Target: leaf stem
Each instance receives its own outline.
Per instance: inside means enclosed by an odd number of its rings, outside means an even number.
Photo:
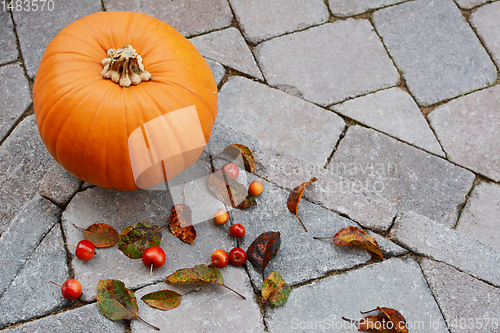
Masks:
[[[367,311],[364,312],[360,311],[361,314],[365,314],[379,310],[380,311],[378,308],[375,309]]]
[[[185,296],[191,293],[198,292],[199,290],[199,288],[191,290],[181,296]]]
[[[139,316],[135,317],[144,323],[148,325],[156,330],[160,331],[160,328],[157,327],[145,321],[141,318]]]
[[[242,295],[233,289],[224,284],[219,284],[222,286],[230,290],[235,293],[239,296],[245,300],[247,299]]]
[[[318,239],[316,240],[323,239],[329,239],[334,237],[325,237],[327,236],[323,237],[317,237],[313,236],[313,239]]]
[[[80,231],[85,232],[86,230],[78,226],[73,223],[73,226],[80,230]]]
[[[307,228],[305,226],[298,215],[296,211],[296,215],[298,219],[302,225],[306,232],[308,232]]]
[[[359,324],[359,322],[355,320],[347,319],[349,318],[342,317],[342,319],[346,321],[351,323],[352,324]]]

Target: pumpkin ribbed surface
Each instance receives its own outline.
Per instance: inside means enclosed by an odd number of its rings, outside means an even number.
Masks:
[[[38,128],[42,139],[51,155],[67,170],[82,180],[102,187],[120,190],[133,190],[155,186],[163,181],[166,173],[170,179],[194,163],[200,155],[203,148],[192,149],[200,144],[197,129],[207,143],[217,114],[217,87],[209,66],[193,45],[168,24],[144,14],[129,12],[99,12],[75,21],[62,30],[49,44],[42,58],[36,77],[33,91],[34,107]],[[112,81],[101,77],[102,62],[107,56],[108,49],[117,49],[130,44],[142,58],[145,70],[151,74],[151,80],[124,88]],[[143,171],[139,178],[133,173],[131,160],[140,158],[129,153],[142,147],[131,149],[129,139],[134,132],[143,132],[150,156],[156,158],[137,161]],[[182,119],[182,110],[169,118],[162,117],[181,109],[196,111],[196,121]],[[147,126],[161,118],[158,126]],[[157,160],[163,156],[171,156],[161,162]]]

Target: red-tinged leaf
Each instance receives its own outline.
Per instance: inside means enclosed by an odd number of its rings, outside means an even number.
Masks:
[[[127,256],[133,259],[141,258],[145,249],[152,246],[157,246],[161,243],[162,233],[161,228],[155,224],[148,222],[140,222],[126,228],[120,233],[118,240],[119,250],[123,252]]]
[[[364,231],[358,228],[353,226],[349,226],[342,229],[333,237],[336,245],[339,246],[352,245],[361,247],[373,253],[383,260],[383,255],[381,250],[375,238]]]
[[[103,223],[95,223],[90,226],[85,230],[79,227],[75,226],[76,227],[84,232],[85,238],[93,243],[95,247],[99,248],[110,247],[115,245],[118,241],[119,236],[116,230],[111,226],[107,224]]]
[[[358,330],[363,332],[382,333],[398,333],[394,328],[394,324],[388,319],[384,316],[376,315],[372,315],[366,317],[359,321],[359,325]]]
[[[239,154],[241,154],[243,158],[243,162],[246,170],[247,171],[251,173],[254,173],[255,169],[255,159],[253,154],[251,150],[246,146],[241,144],[235,143],[228,146],[224,149],[224,152],[236,158]]]
[[[144,295],[141,299],[150,306],[162,310],[170,310],[177,307],[181,303],[183,295],[171,290],[162,290],[154,292]]]
[[[406,320],[404,316],[398,311],[394,309],[385,307],[376,307],[378,308],[368,311],[364,312],[360,312],[363,314],[375,311],[377,310],[382,312],[393,324],[394,329],[398,333],[408,333],[408,329],[406,324]]]
[[[218,200],[232,207],[242,209],[249,208],[257,205],[254,197],[250,194],[245,186],[234,179],[223,174],[221,170],[218,170],[208,176],[208,188],[214,193]]]
[[[295,213],[295,214],[301,223],[307,233],[307,229],[304,225],[299,217],[297,212],[299,203],[306,188],[312,183],[317,181],[317,177],[312,177],[309,181],[302,184],[296,187],[290,192],[289,197],[287,202],[287,206],[290,212]]]
[[[274,272],[263,282],[261,290],[262,296],[264,300],[275,306],[279,306],[285,304],[290,294],[291,290],[290,286],[285,282],[282,276],[279,272]]]
[[[200,264],[202,265],[197,265],[193,268],[186,268],[180,269],[175,272],[166,278],[165,281],[166,282],[177,284],[191,284],[200,283],[220,285],[234,292],[245,300],[245,297],[235,291],[224,284],[224,280],[222,275],[220,271],[217,267]]]
[[[125,287],[124,283],[118,280],[110,279],[106,280],[100,280],[97,289],[97,302],[101,312],[110,319],[115,321],[117,320],[138,318],[139,319],[159,331],[159,329],[144,321],[139,317],[138,312],[137,301],[134,293]]]
[[[265,269],[269,263],[276,255],[280,247],[281,241],[280,236],[280,232],[265,232],[258,236],[253,242],[250,246],[247,251],[248,260],[252,263],[254,267],[263,273]]]
[[[186,204],[180,204],[173,207],[169,219],[169,227],[173,235],[177,237],[180,240],[187,243],[192,244],[197,236],[196,231],[192,223],[191,210]]]

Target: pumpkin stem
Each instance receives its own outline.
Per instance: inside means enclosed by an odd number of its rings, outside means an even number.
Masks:
[[[110,79],[122,87],[128,87],[132,84],[137,85],[143,81],[148,81],[153,77],[149,72],[145,71],[141,56],[137,54],[135,49],[133,49],[131,45],[127,45],[118,49],[108,49],[107,54],[107,58],[103,59],[101,63],[104,68],[101,73],[101,77]]]

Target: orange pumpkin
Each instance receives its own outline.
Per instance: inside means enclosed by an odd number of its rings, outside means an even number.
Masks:
[[[120,190],[132,190],[149,188],[172,178],[194,163],[199,157],[210,135],[217,113],[217,87],[209,66],[193,45],[170,25],[142,13],[124,12],[99,12],[75,21],[62,30],[48,45],[37,72],[33,89],[34,107],[38,128],[42,139],[51,155],[67,170],[79,178],[98,186]]]

